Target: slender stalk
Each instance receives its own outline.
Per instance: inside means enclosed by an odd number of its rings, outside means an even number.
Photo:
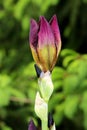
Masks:
[[[43,120],[42,121],[42,130],[48,130],[48,122]]]
[[[47,111],[47,118],[43,120],[41,120],[42,126],[42,130],[48,130],[48,109]],[[47,109],[48,107],[48,102],[47,104]]]
[[[48,130],[48,102],[50,98],[51,94],[52,96],[53,88],[54,88],[53,85],[51,77],[50,71],[47,71],[45,74],[43,71],[39,70],[38,66],[35,66],[36,71],[37,75],[39,75],[38,83],[40,91],[41,92],[37,92],[35,102],[35,111],[37,115],[41,120],[42,126],[42,130]]]

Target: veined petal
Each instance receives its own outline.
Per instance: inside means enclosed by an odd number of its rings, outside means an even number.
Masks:
[[[55,14],[50,21],[51,22],[49,22],[51,27],[54,34],[55,40],[58,42],[55,44],[58,44],[61,40],[59,28],[57,18]]]
[[[40,27],[38,34],[38,47],[41,48],[46,45],[54,44],[54,36],[51,28],[49,24],[45,18],[41,16],[40,19],[39,25]]]
[[[54,35],[51,28],[49,23],[48,23],[44,17],[40,17],[40,21],[39,24],[40,28],[38,34],[38,44],[37,48],[38,56],[40,60],[41,69],[44,70],[45,73],[47,70],[51,70],[52,66],[51,67],[52,63],[52,62],[55,56],[56,56],[56,52],[55,41]]]
[[[39,67],[40,65],[40,63],[37,51],[38,39],[38,31],[39,27],[37,23],[34,19],[31,19],[30,24],[30,35],[29,36],[30,46],[32,53],[33,57],[35,61],[38,65]]]
[[[30,26],[30,33],[29,37],[30,41],[30,46],[36,48],[38,43],[38,29],[39,27],[37,23],[34,19],[31,19]]]
[[[61,39],[60,32],[57,19],[56,15],[54,15],[50,21],[49,23],[53,31],[55,39],[55,43],[57,51],[56,58],[55,62],[54,60],[53,62],[54,64],[53,67],[55,64],[57,60],[58,59],[57,58],[61,49]]]
[[[39,56],[39,55],[37,51],[37,48],[31,47],[31,51],[34,59],[36,63],[40,68],[41,70],[42,68],[41,62]]]
[[[53,67],[54,67],[55,63],[54,63],[57,57],[56,54],[56,48],[54,46],[48,45],[50,46],[46,46],[40,49],[37,49],[40,61],[41,69],[45,72],[48,70],[52,71]]]
[[[57,60],[57,58],[61,48],[61,40],[60,33],[57,21],[56,15],[54,15],[50,21],[49,23],[42,15],[40,18],[40,20],[38,24],[35,20],[32,19],[31,21],[30,30],[30,46],[32,53],[34,59],[36,63],[40,68],[41,70],[45,72],[49,70],[49,71],[53,71],[52,70]]]

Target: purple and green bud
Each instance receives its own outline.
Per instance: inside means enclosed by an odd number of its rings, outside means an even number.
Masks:
[[[35,125],[33,121],[34,120],[30,120],[28,128],[28,130],[37,130]]]
[[[53,84],[51,77],[50,71],[46,71],[48,72],[43,73],[45,72],[41,72],[40,77],[38,80],[38,83],[41,94],[42,98],[47,102],[48,102],[53,92],[54,87]]]
[[[59,28],[56,15],[55,14],[49,22],[42,16],[41,16],[39,21],[38,23],[33,19],[31,20],[30,27],[30,34],[29,38],[30,42],[30,46],[32,53],[34,59],[36,63],[40,68],[43,72],[52,71],[53,68],[57,60],[59,52],[60,52],[61,46],[61,40]]]
[[[54,122],[53,117],[51,113],[49,113],[48,116],[48,128],[51,128],[53,126]]]
[[[43,97],[42,99],[39,92],[37,92],[35,102],[35,112],[39,118],[43,121],[47,121],[47,117],[48,109],[47,103],[43,100]]]
[[[53,118],[52,114],[50,112],[48,115],[48,126],[49,130],[56,130],[55,124]]]

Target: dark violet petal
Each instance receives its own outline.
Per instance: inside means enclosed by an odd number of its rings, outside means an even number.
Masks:
[[[31,19],[30,24],[30,36],[29,34],[30,44],[31,46],[36,47],[38,42],[38,29],[39,27],[37,23],[34,19]]]
[[[29,123],[28,130],[37,130],[35,125],[32,119]]]
[[[51,22],[49,22],[54,34],[55,39],[57,42],[58,43],[59,43],[61,39],[60,34],[58,23],[56,15],[54,15],[50,21]]]
[[[49,24],[46,19],[42,16],[41,15],[39,24],[40,28],[38,34],[38,43],[40,48],[45,45],[52,44],[54,44],[54,36],[51,28]]]
[[[53,127],[54,122],[51,112],[50,114],[49,112],[48,117],[48,127],[49,129],[52,125]]]

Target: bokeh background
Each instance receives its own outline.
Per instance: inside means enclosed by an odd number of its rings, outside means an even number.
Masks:
[[[61,34],[62,42],[62,50],[58,59],[58,61],[52,73],[52,78],[54,85],[54,92],[50,100],[49,105],[49,111],[53,113],[53,114],[57,129],[62,130],[87,130],[87,0],[0,0],[0,130],[28,130],[28,122],[32,117],[39,130],[41,122],[35,114],[34,109],[34,105],[35,95],[38,89],[37,79],[36,74],[34,68],[34,63],[29,46],[29,37],[30,19],[33,18],[38,21],[40,15],[44,15],[48,21],[49,21],[52,16],[56,13],[58,20]]]

